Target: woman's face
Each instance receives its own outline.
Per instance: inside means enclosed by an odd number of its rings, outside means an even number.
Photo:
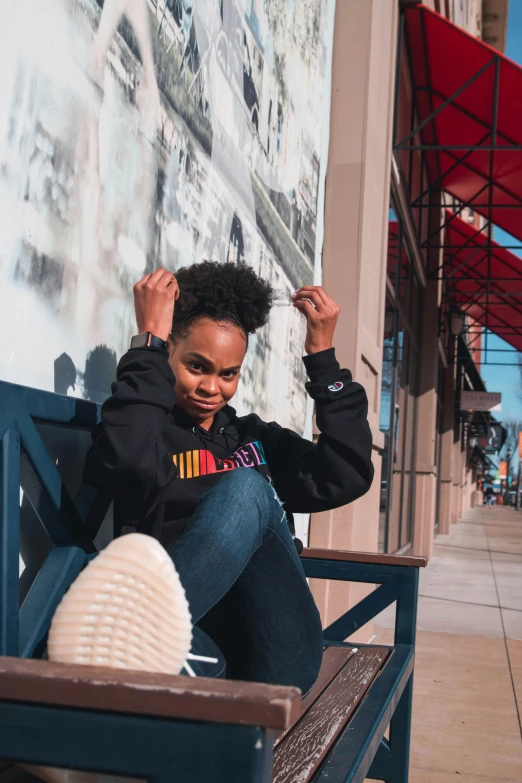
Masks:
[[[187,337],[180,337],[170,343],[169,354],[169,362],[176,378],[176,406],[186,412],[195,423],[206,429],[210,429],[216,414],[226,405],[236,392],[240,370],[247,350],[247,339],[240,327],[229,323],[219,323],[205,317],[194,324]]]

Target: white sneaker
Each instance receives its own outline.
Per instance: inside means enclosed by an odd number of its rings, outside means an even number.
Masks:
[[[191,655],[192,625],[187,599],[172,560],[159,542],[149,536],[133,533],[113,540],[79,575],[61,601],[52,620],[48,640],[48,654],[51,661],[163,673],[178,674],[185,667],[192,674],[186,659],[199,659]],[[26,769],[49,783],[122,783],[126,778],[61,769],[23,765]]]
[[[192,622],[186,596],[173,563],[166,551],[154,538],[136,532],[113,540],[82,572],[70,587],[57,609],[50,628],[48,640],[48,658],[53,661],[175,674],[180,672],[189,654],[192,637]]]

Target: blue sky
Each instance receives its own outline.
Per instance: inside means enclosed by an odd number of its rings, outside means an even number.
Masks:
[[[494,362],[510,362],[510,366],[505,367],[488,365],[482,365],[481,373],[489,391],[498,391],[502,393],[502,412],[495,415],[500,420],[515,419],[522,420],[522,401],[517,394],[518,388],[522,393],[522,383],[518,367],[518,360],[521,353],[495,353],[489,349],[510,349],[509,345],[493,335],[487,334],[488,354],[487,361]],[[509,58],[522,65],[522,0],[511,0],[509,7],[506,54]],[[494,239],[501,244],[522,244],[499,229],[494,230]],[[518,255],[522,257],[522,251],[512,250]]]

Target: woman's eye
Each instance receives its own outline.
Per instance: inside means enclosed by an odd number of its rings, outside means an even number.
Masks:
[[[238,374],[237,371],[230,371],[222,374],[225,379],[231,379],[237,375]]]
[[[189,366],[193,369],[197,371],[203,370],[202,369],[202,365],[198,362],[190,362]]]

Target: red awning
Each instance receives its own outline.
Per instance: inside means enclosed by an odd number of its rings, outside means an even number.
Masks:
[[[516,349],[522,351],[522,259],[492,240],[490,246],[488,236],[447,210],[446,215],[447,225],[444,238],[445,248],[443,266],[436,275],[445,280],[446,294],[471,318],[503,339]],[[399,246],[399,230],[397,221],[389,221],[387,271],[392,283],[396,280]],[[402,267],[407,265],[406,251],[402,246]]]
[[[395,139],[398,149],[424,149],[431,183],[439,183],[441,188],[460,201],[467,202],[480,214],[522,241],[522,214],[517,208],[522,207],[522,68],[491,47],[467,33],[437,13],[420,5],[409,7],[405,12],[405,41],[411,57],[411,67],[417,113],[417,130],[402,139]]]
[[[443,274],[447,289],[464,312],[503,339],[518,350],[522,350],[522,259],[502,247],[492,240],[490,245],[488,236],[458,217],[452,216],[448,210],[446,217],[448,221],[446,229]]]

